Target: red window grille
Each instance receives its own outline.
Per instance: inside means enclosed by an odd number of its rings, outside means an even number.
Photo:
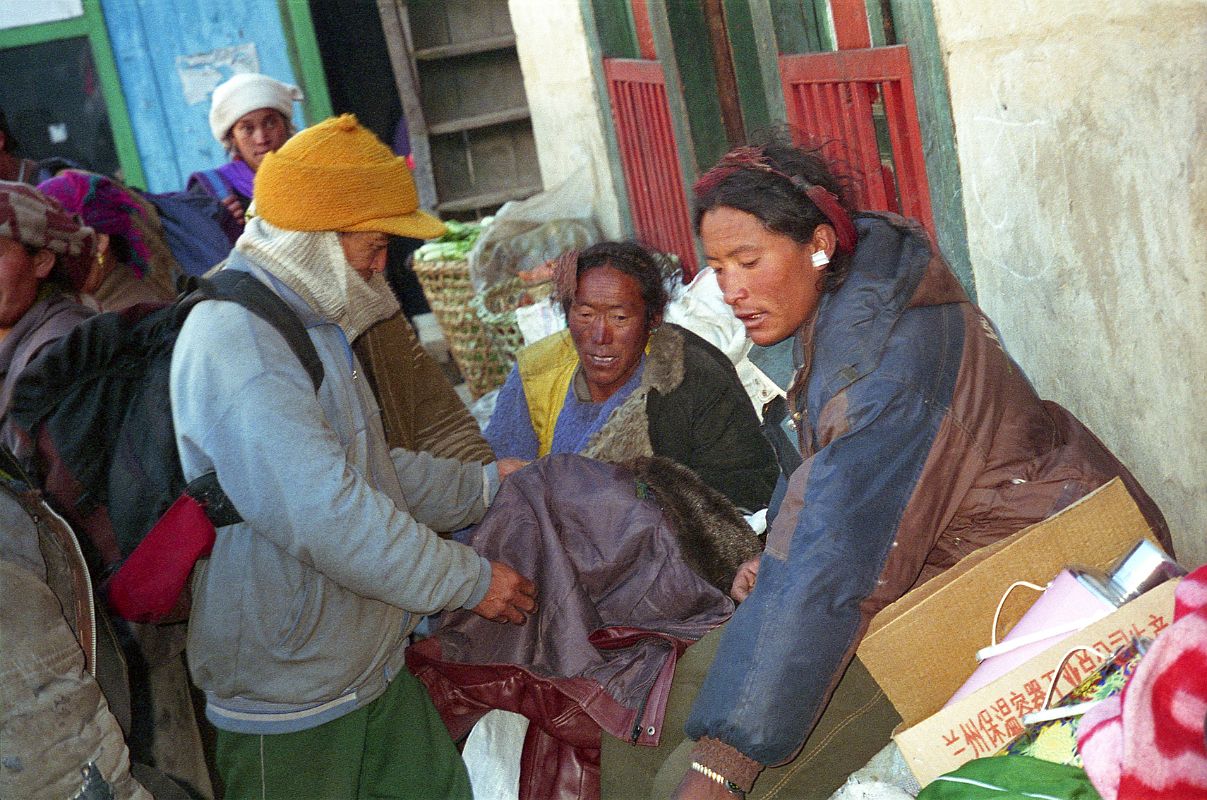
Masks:
[[[824,143],[823,153],[849,168],[855,180],[856,204],[865,209],[895,211],[922,223],[934,239],[935,233],[907,47],[900,46],[781,56],[779,64],[790,126],[803,138]],[[882,154],[877,137],[877,120],[887,129],[888,150]]]
[[[662,251],[678,254],[686,280],[690,280],[697,270],[695,246],[662,68],[658,61],[629,59],[605,58],[603,63],[636,237],[645,243]]]

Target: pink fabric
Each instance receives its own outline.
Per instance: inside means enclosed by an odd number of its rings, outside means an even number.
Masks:
[[[140,279],[148,272],[150,252],[142,234],[132,218],[144,216],[144,211],[127,189],[105,176],[78,170],[65,170],[38,185],[39,190],[58,201],[69,212],[80,215],[84,223],[95,230],[110,235],[120,260],[131,268]]]
[[[1207,800],[1207,742],[1204,735],[1207,722],[1207,567],[1202,567],[1183,579],[1176,592],[1174,623],[1159,635],[1122,692],[1088,711],[1080,723],[1078,744],[1087,774],[1104,800]]]

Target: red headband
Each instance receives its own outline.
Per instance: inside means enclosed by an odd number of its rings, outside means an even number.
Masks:
[[[821,186],[810,183],[802,177],[787,174],[770,165],[762,148],[751,146],[742,146],[732,150],[698,180],[692,189],[697,195],[712,190],[728,177],[743,169],[749,169],[772,174],[786,181],[809,198],[829,221],[836,233],[838,248],[849,253],[854,252],[857,235],[850,217],[834,194]]]

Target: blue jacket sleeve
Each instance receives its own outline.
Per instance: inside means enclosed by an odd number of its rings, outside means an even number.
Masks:
[[[769,533],[754,592],[737,610],[723,634],[718,651],[686,724],[689,737],[715,737],[763,764],[779,764],[792,757],[814,725],[819,712],[854,651],[866,623],[861,606],[877,587],[885,561],[897,538],[902,515],[913,494],[943,415],[904,384],[870,378],[857,382],[830,402],[846,409],[837,433],[794,473]]]
[[[516,458],[533,461],[538,455],[539,447],[522,382],[517,367],[513,367],[497,396],[494,410],[484,433],[497,458]]]

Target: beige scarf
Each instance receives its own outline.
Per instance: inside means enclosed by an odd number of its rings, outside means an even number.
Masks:
[[[336,232],[307,232],[289,231],[276,227],[259,217],[252,217],[234,248],[271,273],[297,294],[317,313],[340,326],[350,343],[371,326],[398,313],[401,308],[383,275],[378,272],[367,282],[349,265]]]

